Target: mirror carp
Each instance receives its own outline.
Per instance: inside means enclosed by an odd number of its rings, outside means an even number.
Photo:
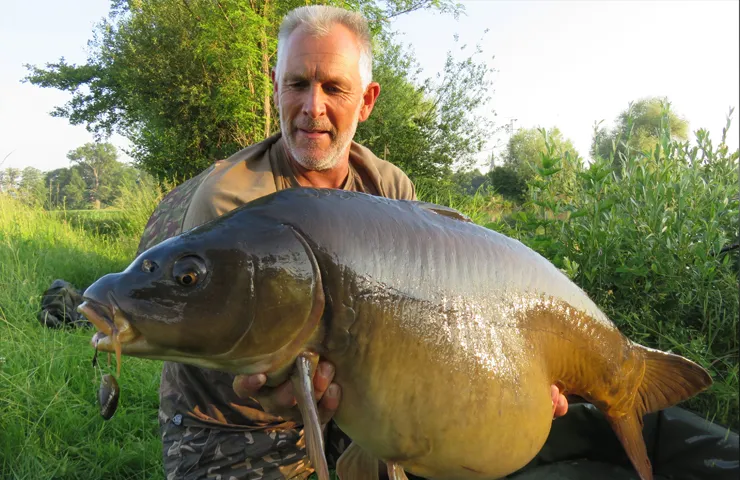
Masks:
[[[711,386],[711,378],[705,369],[683,357],[642,346],[626,338],[589,297],[550,262],[518,241],[475,224],[455,210],[423,202],[401,201],[341,190],[297,188],[266,196],[142,252],[123,272],[104,276],[87,289],[80,310],[98,329],[93,342],[97,350],[123,355],[178,362],[240,374],[267,373],[268,386],[293,381],[304,425],[308,455],[321,480],[329,479],[311,379],[319,357],[333,362],[343,398],[333,420],[353,440],[336,465],[342,480],[378,479],[378,459],[386,462],[391,480],[406,479],[405,471],[430,479],[499,479],[525,466],[543,448],[552,424],[551,384],[591,402],[604,413],[642,480],[653,478],[641,431],[643,415],[677,404]]]

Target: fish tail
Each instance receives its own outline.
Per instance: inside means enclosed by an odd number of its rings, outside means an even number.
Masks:
[[[712,381],[708,372],[697,364],[683,357],[640,346],[645,352],[645,368],[642,380],[637,390],[631,410],[621,414],[607,414],[607,418],[627,453],[642,480],[653,480],[652,468],[647,452],[642,433],[644,415],[673,406],[693,396],[709,387]]]

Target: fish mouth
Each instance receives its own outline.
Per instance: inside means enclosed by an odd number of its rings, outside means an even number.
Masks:
[[[101,351],[108,352],[112,352],[124,345],[135,343],[140,334],[131,324],[124,313],[114,303],[110,307],[90,299],[86,299],[78,308],[78,312],[90,321],[98,330],[92,338],[91,341],[92,346]]]

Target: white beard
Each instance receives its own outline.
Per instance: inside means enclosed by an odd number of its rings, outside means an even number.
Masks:
[[[282,113],[280,115],[280,123],[287,148],[292,158],[305,169],[313,171],[320,171],[329,170],[335,167],[339,161],[342,155],[347,149],[353,140],[359,121],[359,115],[362,105],[361,101],[357,109],[354,113],[354,119],[350,129],[332,139],[328,152],[317,152],[305,149],[300,149],[294,144],[292,135],[287,135],[284,133],[290,131],[285,123]]]

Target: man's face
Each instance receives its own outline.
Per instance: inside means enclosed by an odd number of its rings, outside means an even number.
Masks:
[[[304,32],[302,27],[291,34],[286,45],[280,78],[273,77],[275,99],[279,111],[282,134],[293,159],[308,170],[325,170],[334,168],[348,151],[359,121],[364,121],[369,115],[379,92],[378,83],[372,83],[363,92],[359,67],[360,52],[356,37],[345,26],[335,25],[327,36],[315,37]]]

